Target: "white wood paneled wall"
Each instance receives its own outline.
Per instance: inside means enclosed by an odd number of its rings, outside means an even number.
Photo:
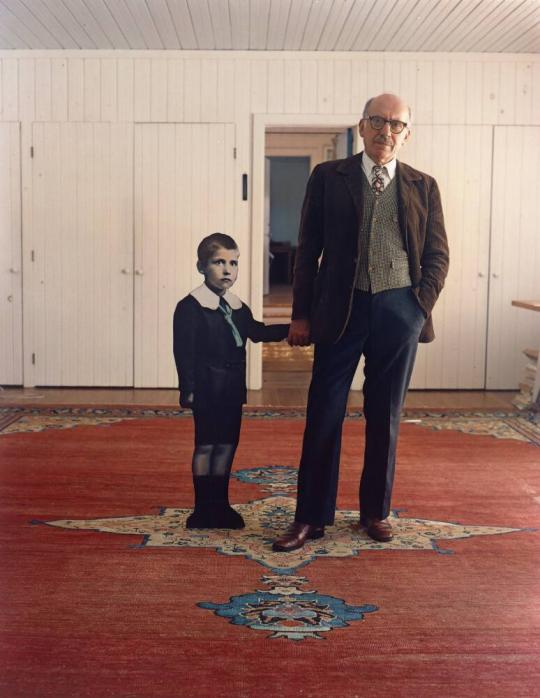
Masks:
[[[515,388],[522,376],[525,361],[521,350],[540,346],[540,318],[538,313],[511,307],[512,299],[538,300],[540,294],[540,127],[522,127],[516,128],[496,127],[494,142],[493,199],[489,319],[487,363],[487,387],[494,389]]]
[[[235,129],[234,124],[137,124],[135,128],[135,183],[134,194],[135,216],[135,313],[134,352],[135,368],[134,383],[136,387],[177,387],[178,380],[172,353],[172,317],[177,302],[204,280],[196,268],[196,250],[201,238],[213,232],[234,231],[235,203],[233,194],[236,163],[234,159]],[[245,254],[246,272],[249,272],[249,257]],[[240,268],[244,267],[244,255],[241,255]]]
[[[31,260],[25,270],[26,300],[30,309],[25,315],[25,337],[34,357],[27,369],[36,385],[111,386],[129,386],[133,384],[133,286],[131,270],[133,257],[132,153],[133,129],[122,124],[78,123],[34,123],[32,137],[34,156],[31,162],[31,197],[25,209],[28,214],[26,243],[31,245]]]
[[[21,216],[20,165],[20,135],[18,123],[0,123],[0,310],[0,384],[21,384],[23,377],[22,350],[22,331]]]
[[[263,52],[255,55],[244,52],[48,52],[0,51],[1,68],[0,113],[3,121],[72,121],[219,122],[246,121],[251,113],[359,113],[367,97],[385,90],[396,91],[412,104],[416,123],[451,124],[540,124],[540,56],[529,54],[374,54]]]
[[[451,256],[450,269],[443,292],[434,309],[433,318],[437,342],[429,345],[420,345],[411,384],[411,388],[484,388],[485,368],[489,267],[491,183],[492,128],[488,126],[430,126],[418,125],[414,129],[411,137],[400,153],[400,158],[413,166],[434,176],[441,191]]]
[[[258,163],[252,163],[252,114],[277,114],[318,117],[322,126],[327,118],[340,114],[359,114],[367,98],[383,91],[397,92],[412,104],[415,124],[428,127],[489,127],[540,126],[540,56],[529,54],[422,54],[289,52],[63,51],[4,51],[0,53],[0,122],[20,122],[23,195],[23,295],[25,302],[24,380],[27,385],[35,384],[41,375],[31,363],[30,357],[36,349],[31,329],[40,325],[38,295],[31,281],[32,209],[37,183],[33,178],[29,151],[35,122],[64,124],[68,122],[118,124],[120,132],[134,134],[130,127],[136,123],[231,123],[236,127],[237,160],[232,195],[236,203],[233,234],[239,242],[244,261],[251,256],[253,233],[262,237],[263,231],[249,229],[252,201],[241,202],[241,173],[251,174]],[[436,141],[431,166],[449,178],[447,188],[454,198],[449,221],[458,225],[471,211],[485,222],[489,196],[482,185],[478,205],[464,194],[445,155],[438,158]],[[477,343],[471,365],[448,369],[438,354],[425,359],[424,381],[476,381],[477,361],[481,356],[481,346]],[[250,297],[249,290],[261,286],[252,279],[262,275],[262,255],[241,271],[237,289],[260,317],[263,301],[257,293]],[[456,314],[450,284],[438,313]],[[258,387],[257,355],[254,351],[250,365],[251,387]],[[537,178],[531,159],[524,156],[521,167],[525,177]],[[67,191],[58,192],[55,206],[62,208]],[[513,141],[510,137],[500,147],[513,150]],[[462,143],[457,141],[444,147],[461,149]],[[460,333],[473,332],[461,322]],[[186,249],[192,249],[190,240],[185,239]],[[473,152],[478,152],[475,143],[469,142]],[[177,242],[181,248],[184,232]]]

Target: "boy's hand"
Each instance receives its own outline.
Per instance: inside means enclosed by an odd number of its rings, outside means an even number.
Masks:
[[[305,346],[310,344],[310,321],[306,319],[299,319],[295,320],[292,320],[290,325],[288,337],[288,342],[290,346]]]
[[[180,405],[183,407],[189,408],[193,406],[194,400],[194,393],[193,392],[186,394],[180,393]]]

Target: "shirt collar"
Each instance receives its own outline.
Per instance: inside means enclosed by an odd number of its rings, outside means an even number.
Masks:
[[[219,307],[220,296],[213,292],[204,282],[203,284],[191,291],[190,294],[198,301],[201,306],[215,310]],[[227,290],[223,297],[232,309],[237,310],[241,308],[242,302],[239,298],[228,290]]]
[[[371,181],[372,175],[372,169],[376,164],[367,154],[364,150],[362,156],[362,166],[365,173],[369,181]],[[384,165],[383,168],[385,169],[389,179],[391,181],[395,175],[397,161],[395,157],[394,159]]]

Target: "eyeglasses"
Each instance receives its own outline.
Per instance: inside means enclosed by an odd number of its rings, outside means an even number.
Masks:
[[[387,122],[390,126],[390,131],[394,134],[398,134],[402,132],[408,125],[408,124],[399,120],[391,119],[393,120],[384,119],[383,117],[375,115],[366,117],[369,121],[372,128],[378,131],[383,129]]]

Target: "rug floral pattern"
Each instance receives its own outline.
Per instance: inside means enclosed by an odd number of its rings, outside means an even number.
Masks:
[[[294,517],[295,498],[276,495],[236,505],[236,509],[242,514],[247,523],[246,528],[241,530],[213,529],[186,529],[185,522],[191,509],[164,508],[158,514],[83,520],[64,520],[48,521],[47,525],[63,528],[142,536],[144,542],[138,547],[208,548],[229,556],[242,556],[281,574],[290,574],[320,558],[335,558],[356,556],[374,551],[443,551],[437,541],[513,533],[521,529],[493,526],[480,526],[412,518],[402,518],[396,512],[391,515],[395,535],[390,543],[379,543],[372,540],[358,525],[358,511],[337,511],[334,525],[326,528],[325,538],[307,543],[302,549],[285,554],[272,552],[272,542],[287,526]]]
[[[82,407],[60,408],[45,407],[9,408],[0,408],[0,435],[19,433],[38,432],[51,429],[68,429],[84,426],[105,426],[126,420],[154,417],[181,418],[190,417],[190,410],[143,408],[86,408]],[[421,427],[439,430],[453,430],[475,435],[491,436],[498,439],[508,439],[540,445],[540,418],[538,414],[498,413],[451,413],[443,414],[434,412],[418,413],[405,411],[404,422],[411,422]],[[279,418],[304,418],[304,412],[296,410],[264,410],[247,408],[243,411],[246,417],[266,419]],[[352,410],[348,415],[348,419],[358,419],[362,417],[362,412]]]

